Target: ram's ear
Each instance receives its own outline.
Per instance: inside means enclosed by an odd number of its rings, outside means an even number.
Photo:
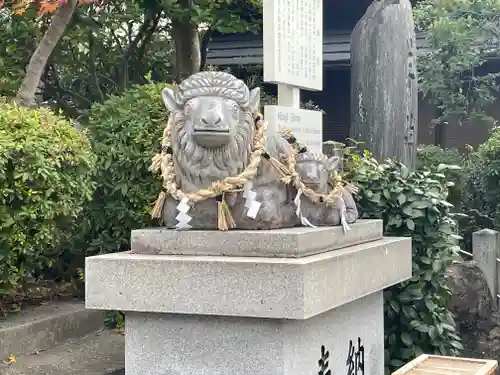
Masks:
[[[260,112],[260,93],[261,91],[259,87],[255,88],[250,91],[249,106],[249,110],[254,114]]]
[[[339,166],[340,160],[339,156],[334,156],[330,158],[329,158],[326,164],[327,170],[329,171],[333,171],[337,170],[338,166]]]
[[[181,106],[179,99],[179,95],[178,91],[177,86],[174,86],[173,89],[169,88],[168,87],[163,89],[162,93],[162,97],[165,105],[169,112],[173,112],[178,111],[182,109]]]

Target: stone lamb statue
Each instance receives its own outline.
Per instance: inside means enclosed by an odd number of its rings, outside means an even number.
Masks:
[[[346,229],[349,224],[353,223],[358,219],[359,215],[355,202],[350,192],[347,191],[345,187],[340,187],[340,198],[333,206],[329,206],[324,202],[314,202],[303,194],[300,198],[301,202],[301,214],[309,223],[315,226],[323,226],[327,225],[334,226],[342,225]],[[324,196],[328,194],[332,189],[330,176],[337,171],[340,163],[340,158],[335,156],[328,159],[325,155],[320,155],[309,152],[305,152],[297,155],[296,162],[296,171],[301,179],[305,186]]]
[[[168,228],[189,229],[221,229],[221,217],[232,224],[226,228],[249,229],[270,229],[290,227],[300,225],[294,201],[297,191],[294,185],[283,183],[283,173],[290,170],[284,167],[295,151],[289,141],[279,134],[268,134],[263,122],[256,120],[260,107],[260,88],[250,90],[242,81],[226,72],[197,72],[173,89],[165,88],[163,92],[163,100],[170,113],[169,121],[165,129],[161,152],[153,160],[151,171],[161,171],[164,189],[161,193],[153,210],[153,216],[161,217]]]

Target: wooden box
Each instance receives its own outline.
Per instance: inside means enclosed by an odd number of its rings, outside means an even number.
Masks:
[[[494,360],[473,359],[441,356],[423,354],[414,360],[410,362],[395,372],[391,375],[487,375],[494,374],[495,370],[498,366],[498,362]]]

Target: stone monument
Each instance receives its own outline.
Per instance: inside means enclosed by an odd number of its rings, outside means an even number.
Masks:
[[[412,170],[415,166],[416,150],[417,143],[418,87],[416,67],[416,42],[411,2],[407,0],[383,0],[372,2],[365,14],[357,24],[351,36],[351,124],[350,137],[358,141],[365,142],[367,147],[379,161],[389,158],[396,157]]]
[[[106,310],[122,310],[125,314],[125,362],[127,375],[305,375],[330,370],[335,374],[384,375],[383,289],[411,277],[411,240],[407,238],[384,238],[382,220],[360,220],[352,194],[356,190],[338,174],[340,158],[312,153],[298,136],[272,125],[273,117],[269,121],[269,129],[258,111],[260,90],[249,91],[246,85],[227,73],[206,72],[193,75],[174,90],[164,90],[164,101],[172,113],[165,128],[161,152],[153,158],[151,170],[161,175],[163,187],[153,210],[154,215],[163,219],[167,227],[132,231],[131,251],[86,258],[86,308]],[[276,0],[274,11],[303,9],[310,0]],[[270,19],[270,0],[264,6],[265,18]],[[285,93],[299,94],[295,87],[285,87]]]
[[[120,310],[126,313],[126,375],[270,374],[299,375],[317,372],[318,359],[329,353],[328,363],[333,372],[382,375],[384,370],[383,289],[411,277],[411,240],[407,238],[382,238],[383,224],[380,220],[357,220],[358,214],[351,192],[355,190],[337,174],[339,156],[330,158],[310,152],[289,133],[266,135],[265,126],[260,117],[242,122],[253,127],[226,120],[251,116],[241,109],[253,102],[246,86],[232,76],[213,72],[198,74],[182,83],[178,91],[165,91],[166,100],[185,105],[174,111],[166,128],[162,153],[154,158],[152,170],[161,170],[164,186],[154,211],[168,223],[167,227],[132,231],[131,251],[86,258],[86,306],[93,309]],[[242,89],[241,104],[221,94]],[[240,136],[253,141],[253,149],[246,143],[233,146]],[[228,229],[229,215],[238,230],[221,231],[216,229]],[[237,172],[248,179],[234,178],[231,174]],[[200,82],[207,84],[200,97]],[[255,165],[253,175],[246,169]],[[227,225],[220,227],[221,216]],[[241,151],[250,161],[241,159]],[[206,230],[188,230],[193,226]],[[260,158],[255,160],[255,149]]]

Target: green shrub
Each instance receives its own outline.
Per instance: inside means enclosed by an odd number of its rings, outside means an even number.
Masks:
[[[500,127],[491,132],[487,141],[478,148],[478,152],[471,157],[468,164],[469,177],[468,182],[468,192],[467,202],[489,216],[495,219],[495,226],[500,226],[500,218],[498,208],[498,198],[500,195]]]
[[[83,234],[77,247],[86,249],[87,254],[105,253],[128,250],[131,230],[159,224],[152,221],[150,211],[158,193],[161,189],[161,181],[155,178],[148,170],[155,148],[159,146],[164,126],[167,120],[168,114],[162,100],[161,91],[167,84],[148,84],[134,87],[126,91],[120,96],[113,96],[103,103],[94,105],[90,112],[88,128],[97,158],[95,177],[97,184],[92,203],[85,209]]]
[[[450,292],[445,283],[445,271],[455,257],[457,248],[456,222],[448,215],[451,204],[446,201],[448,193],[445,174],[429,171],[411,172],[404,166],[393,161],[380,164],[367,151],[360,155],[348,147],[346,151],[346,174],[348,179],[359,186],[358,204],[362,218],[383,219],[385,236],[411,236],[413,252],[413,278],[384,291],[386,367],[388,371],[395,369],[422,353],[457,354],[462,348],[461,341],[457,335],[453,315],[446,307]],[[440,165],[436,170],[445,170],[448,166]]]
[[[464,246],[468,251],[472,251],[472,233],[482,228],[500,229],[500,205],[498,205],[498,198],[500,195],[500,129],[494,129],[491,133],[489,139],[478,148],[477,152],[469,154],[464,164],[465,178],[464,177],[461,211],[469,217],[460,220],[460,226],[461,234],[464,239]]]
[[[20,108],[1,100],[0,108],[0,193],[0,293],[5,293],[20,285],[37,277],[42,269],[52,266],[57,259],[49,250],[57,248],[64,239],[68,224],[80,214],[83,204],[91,198],[93,189],[92,174],[95,159],[85,133],[76,131],[68,121],[44,109],[37,110]]]
[[[466,156],[462,155],[458,149],[443,149],[438,146],[432,145],[423,145],[417,148],[417,170],[428,170],[436,172],[439,165],[453,165],[463,167],[465,162]],[[462,197],[465,174],[463,168],[446,169],[446,178],[455,184],[449,188],[449,195],[448,200],[459,210]]]

